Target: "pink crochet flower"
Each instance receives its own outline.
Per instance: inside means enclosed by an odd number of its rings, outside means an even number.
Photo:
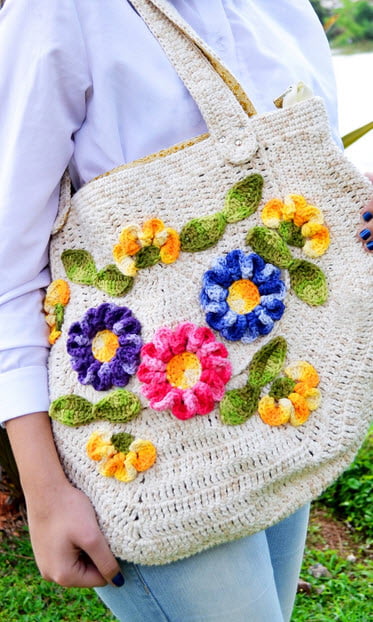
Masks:
[[[141,362],[137,374],[139,379],[143,384],[141,391],[150,401],[150,406],[156,410],[170,410],[175,417],[183,420],[198,415],[205,415],[212,411],[215,403],[223,398],[226,384],[229,380],[232,372],[227,350],[223,344],[217,341],[212,331],[206,327],[199,327],[191,323],[186,322],[180,324],[174,329],[163,327],[157,331],[152,342],[145,344],[141,351]]]

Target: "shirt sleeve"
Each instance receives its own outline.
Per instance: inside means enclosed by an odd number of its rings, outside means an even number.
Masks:
[[[46,365],[48,351],[47,330],[42,310],[43,290],[50,281],[48,269],[48,247],[51,229],[57,212],[60,179],[73,153],[74,135],[85,118],[85,99],[90,83],[84,43],[74,1],[67,0],[11,0],[0,11],[0,128],[0,351],[0,421],[49,408]]]

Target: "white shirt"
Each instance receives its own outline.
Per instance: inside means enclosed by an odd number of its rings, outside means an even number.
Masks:
[[[44,290],[50,280],[48,269],[48,240],[57,209],[60,177],[68,164],[76,188],[98,175],[117,166],[205,132],[206,128],[198,109],[155,39],[127,0],[7,0],[0,14],[0,383],[1,421],[25,414],[49,409],[46,363],[48,353],[47,330],[42,309]],[[328,44],[318,20],[308,0],[169,0],[183,17],[216,52],[242,84],[259,113],[273,109],[272,101],[292,83],[302,80],[325,99],[334,133],[337,137],[337,116],[334,81]]]

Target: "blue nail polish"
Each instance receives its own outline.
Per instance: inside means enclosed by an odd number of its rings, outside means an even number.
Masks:
[[[369,242],[366,245],[366,246],[370,252],[371,251],[373,250],[373,240]]]
[[[365,222],[368,222],[373,219],[373,214],[371,212],[367,211],[362,214],[362,217]]]
[[[115,586],[120,587],[121,587],[124,585],[125,581],[123,576],[121,572],[118,572],[116,576],[113,579],[112,577],[112,582]]]
[[[359,235],[363,240],[367,240],[371,235],[371,233],[369,229],[363,229],[359,234]]]

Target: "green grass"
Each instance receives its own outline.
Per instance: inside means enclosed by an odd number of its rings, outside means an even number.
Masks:
[[[64,588],[48,583],[41,578],[32,557],[32,552],[26,528],[19,538],[5,539],[1,542],[0,563],[0,622],[93,622],[110,622],[116,620],[107,611],[93,591],[84,589]],[[306,550],[301,577],[312,585],[312,594],[298,594],[292,622],[368,622],[372,619],[371,588],[373,581],[373,562],[356,553],[358,561],[350,562],[343,558],[334,551],[311,549]],[[332,576],[315,579],[309,572],[309,567],[319,562],[328,569]],[[311,539],[317,544],[317,525],[311,529]]]
[[[7,539],[3,538],[0,543],[0,622],[7,622],[108,622],[116,620],[107,610],[98,598],[93,590],[73,588],[63,588],[47,582],[41,578],[33,558],[27,530],[25,529],[19,538]]]
[[[292,618],[292,622],[371,622],[373,611],[372,599],[373,571],[373,561],[368,559],[361,559],[355,562],[350,562],[338,555],[338,553],[330,550],[322,551],[314,549],[307,549],[305,555],[301,577],[312,585],[312,591],[310,595],[303,593],[297,595],[295,607]],[[328,569],[332,576],[315,578],[309,573],[309,568],[316,563],[320,563]]]
[[[373,516],[372,512],[373,482],[371,466],[373,459],[373,429],[371,429],[353,464],[343,474],[322,496],[316,504],[309,530],[308,542],[301,574],[301,578],[312,585],[311,594],[302,593],[297,596],[292,622],[367,622],[373,619],[373,560],[367,557],[372,535]],[[18,538],[6,538],[0,531],[0,622],[112,622],[117,619],[112,617],[92,590],[72,588],[68,589],[47,582],[41,578],[33,558],[26,527]],[[315,578],[309,573],[309,568],[319,562],[328,569],[330,576]],[[347,561],[347,555],[352,549],[357,561]],[[336,544],[332,544],[332,531],[338,530]],[[338,546],[339,551],[329,550],[330,546]]]

